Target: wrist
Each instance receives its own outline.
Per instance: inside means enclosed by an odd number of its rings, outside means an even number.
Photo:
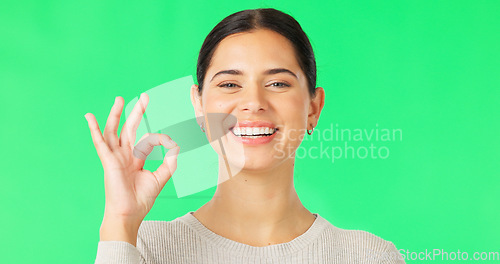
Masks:
[[[126,219],[120,217],[105,215],[102,222],[100,230],[100,241],[124,241],[136,246],[137,237],[138,231],[141,221]]]

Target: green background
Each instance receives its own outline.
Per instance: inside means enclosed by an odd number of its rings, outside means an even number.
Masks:
[[[245,5],[231,1],[150,1],[125,4],[121,1],[2,1],[0,9],[0,73],[2,130],[0,202],[2,207],[0,245],[3,263],[94,263],[104,205],[103,170],[91,140],[84,113],[94,113],[102,129],[116,95],[121,95],[127,102],[144,91],[171,80],[195,74],[197,53],[208,32],[227,15],[248,8],[273,7],[288,13],[298,20],[311,40],[318,64],[318,85],[326,90],[326,102],[317,130],[337,124],[342,128],[394,128],[403,130],[402,141],[373,143],[390,148],[390,156],[386,159],[341,158],[332,163],[331,159],[302,159],[296,164],[295,185],[302,202],[312,212],[318,213],[339,228],[366,230],[394,243],[398,248],[413,251],[440,249],[450,252],[465,251],[500,251],[499,169],[500,57],[500,6],[497,1],[325,1],[310,3],[303,1],[249,1]],[[211,189],[193,196],[177,199],[170,181],[146,219],[171,220],[201,206],[216,189]],[[154,169],[161,163],[148,160],[146,168]],[[302,146],[319,145],[320,140],[304,142]],[[362,145],[368,142],[348,142],[354,145]]]

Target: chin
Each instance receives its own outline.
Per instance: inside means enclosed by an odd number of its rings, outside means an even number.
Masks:
[[[243,165],[241,169],[243,171],[266,171],[271,169],[277,166],[280,161],[276,159],[271,155],[251,155],[247,154],[246,156],[245,154],[245,159]],[[242,164],[241,162],[238,164]],[[256,154],[258,153],[253,153]]]

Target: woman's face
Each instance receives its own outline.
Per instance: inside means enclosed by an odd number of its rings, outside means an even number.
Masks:
[[[224,121],[209,118],[205,127],[222,127],[225,135],[221,140],[225,151],[221,151],[218,141],[211,143],[218,154],[223,156],[232,164],[236,164],[247,170],[268,170],[294,158],[294,152],[299,146],[306,130],[316,126],[324,99],[323,88],[316,88],[317,95],[312,99],[309,94],[306,77],[299,65],[292,45],[288,39],[273,31],[264,29],[234,34],[223,39],[216,48],[205,76],[202,95],[198,97],[197,84],[191,88],[191,97],[197,116],[205,116],[209,113],[222,113],[228,118]],[[268,133],[263,136],[246,136],[251,133],[255,134]],[[235,122],[228,121],[231,117]],[[275,130],[274,134],[269,136]]]

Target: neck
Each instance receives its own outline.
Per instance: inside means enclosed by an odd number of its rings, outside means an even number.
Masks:
[[[218,185],[213,198],[193,214],[204,224],[213,231],[233,240],[249,244],[264,245],[288,242],[306,231],[312,224],[315,218],[301,203],[294,187],[293,181],[294,159],[288,159],[278,166],[265,171],[259,170],[243,170],[233,177],[228,177],[224,162],[219,159],[219,179],[228,179]]]

